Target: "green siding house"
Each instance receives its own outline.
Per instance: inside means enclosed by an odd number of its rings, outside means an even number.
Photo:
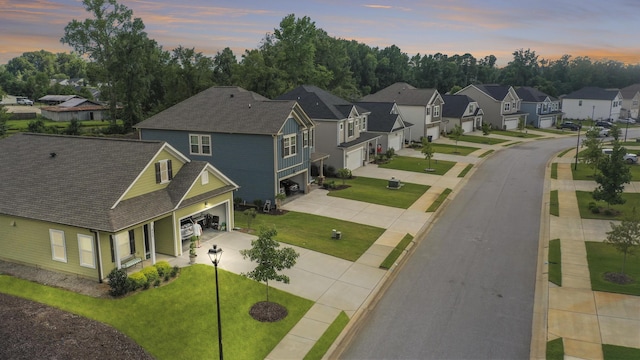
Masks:
[[[78,275],[102,281],[115,268],[121,268],[133,263],[154,264],[159,254],[174,257],[182,255],[183,250],[180,225],[183,219],[207,215],[216,216],[228,226],[217,231],[228,231],[233,228],[233,192],[239,187],[209,163],[200,161],[192,161],[165,142],[34,134],[16,134],[0,141],[0,189],[3,195],[0,204],[0,259]]]

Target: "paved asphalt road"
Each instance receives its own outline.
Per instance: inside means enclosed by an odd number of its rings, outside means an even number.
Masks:
[[[450,203],[425,238],[421,240],[413,253],[371,312],[365,315],[354,338],[342,354],[342,359],[529,359],[539,230],[545,165],[554,154],[576,144],[576,137],[528,142],[500,151],[484,162]]]

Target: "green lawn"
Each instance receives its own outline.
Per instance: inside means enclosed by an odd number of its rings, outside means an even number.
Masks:
[[[571,167],[572,175],[574,180],[589,180],[594,181],[594,168],[593,168],[586,164],[579,162],[577,166],[577,171],[574,163]],[[629,167],[632,177],[632,181],[637,181],[637,179],[640,179],[640,164],[633,164],[631,165],[624,165]]]
[[[535,131],[548,133],[553,134],[564,134],[566,133],[558,129],[550,128],[543,128],[545,129],[536,128]]]
[[[495,151],[492,149],[489,150],[481,154],[479,157],[482,158],[492,153],[493,152]]]
[[[465,177],[468,172],[473,168],[473,164],[468,164],[460,173],[458,176],[458,178],[462,178]]]
[[[557,179],[557,170],[558,164],[556,163],[552,163],[551,166],[551,179]]]
[[[562,279],[561,248],[559,239],[554,239],[549,241],[548,260],[548,280],[553,283],[559,286],[562,286]]]
[[[624,217],[624,214],[630,214],[634,207],[640,209],[640,193],[623,193],[622,198],[626,200],[625,204],[619,205],[612,205],[611,209],[621,212],[621,214],[617,216],[606,215],[602,212],[598,213],[594,213],[589,210],[589,203],[594,202],[599,206],[605,209],[609,206],[603,201],[596,202],[593,198],[591,192],[583,191],[576,191],[576,194],[581,218],[588,219],[620,220]]]
[[[345,179],[344,184],[351,186],[345,189],[329,191],[328,195],[330,196],[388,206],[406,209],[411,205],[430,188],[429,186],[409,183],[405,183],[398,189],[388,189],[387,187],[389,180],[363,177],[357,177],[350,179]],[[336,181],[336,185],[342,185],[343,181],[340,179]]]
[[[606,360],[636,359],[640,359],[640,349],[636,348],[632,348],[613,345],[604,344],[602,345],[603,355],[603,359]]]
[[[460,141],[474,143],[487,144],[491,145],[503,143],[509,141],[503,139],[493,138],[489,136],[484,136],[466,135],[462,135],[459,140]]]
[[[558,194],[558,190],[552,190],[550,193],[550,214],[552,215],[559,216],[559,205]]]
[[[262,225],[276,228],[278,233],[275,239],[281,242],[305,248],[351,261],[357,260],[378,238],[385,230],[381,228],[320,216],[290,211],[283,215],[271,215],[259,213],[252,223],[251,229],[258,229]],[[243,212],[235,211],[235,218],[236,226],[246,226],[247,219]],[[342,233],[342,239],[336,240],[331,238],[333,228]]]
[[[479,148],[456,145],[432,143],[432,147],[435,153],[439,153],[465,156],[479,149]]]
[[[214,268],[206,265],[194,265],[182,269],[180,276],[170,284],[136,293],[120,299],[99,299],[7,276],[0,274],[0,288],[2,292],[36,301],[108,324],[125,333],[157,359],[212,359],[218,357]],[[250,307],[257,302],[266,300],[265,285],[219,269],[219,275],[222,333],[225,355],[231,359],[264,359],[312,306],[313,302],[273,288],[269,290],[270,300],[285,306],[289,315],[279,322],[263,323],[252,319],[249,313]]]
[[[586,242],[587,256],[589,270],[590,274],[592,290],[597,291],[609,292],[640,296],[640,253],[640,246],[635,246],[635,254],[627,254],[625,269],[624,273],[634,279],[633,283],[622,285],[610,282],[604,279],[604,275],[609,272],[620,273],[623,263],[623,253],[619,252],[611,245],[599,242]]]
[[[323,334],[318,340],[309,352],[304,358],[304,360],[318,360],[322,359],[325,354],[349,322],[349,318],[343,310],[336,319]]]
[[[557,155],[557,157],[561,157],[568,153],[570,151],[574,150],[574,148],[569,148],[561,152]]]
[[[546,360],[564,360],[564,349],[563,342],[562,338],[558,338],[547,342],[546,353]]]
[[[430,206],[426,211],[427,212],[435,212],[442,204],[446,199],[448,196],[452,191],[452,189],[448,188],[446,188]]]
[[[409,244],[413,241],[413,236],[407,233],[399,243],[395,247],[389,254],[381,264],[380,268],[386,269],[390,269],[394,265],[396,261]]]
[[[455,165],[455,162],[431,159],[430,162],[423,158],[396,156],[389,162],[385,164],[379,164],[378,167],[385,168],[423,173],[427,173],[424,169],[431,168],[436,170],[427,174],[439,175],[443,175]]]
[[[499,135],[514,137],[525,138],[538,138],[542,137],[541,135],[530,133],[524,131],[520,131],[498,130],[493,130],[492,133]]]

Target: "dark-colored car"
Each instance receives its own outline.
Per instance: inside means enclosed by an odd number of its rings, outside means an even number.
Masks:
[[[609,129],[614,125],[611,122],[607,121],[596,121],[594,125],[595,126],[599,126],[608,129]]]
[[[285,179],[280,182],[281,186],[281,188],[284,188],[285,194],[288,196],[296,193],[300,190],[299,185],[295,182],[289,179]]]
[[[574,131],[576,131],[580,129],[581,127],[581,125],[571,122],[565,122],[561,124],[560,128],[563,129],[568,129]]]

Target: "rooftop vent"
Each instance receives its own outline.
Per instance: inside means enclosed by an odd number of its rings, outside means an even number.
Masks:
[[[230,94],[230,98],[233,98],[234,96],[234,94]]]
[[[52,152],[49,154],[51,158],[54,158],[58,155],[54,152]]]

